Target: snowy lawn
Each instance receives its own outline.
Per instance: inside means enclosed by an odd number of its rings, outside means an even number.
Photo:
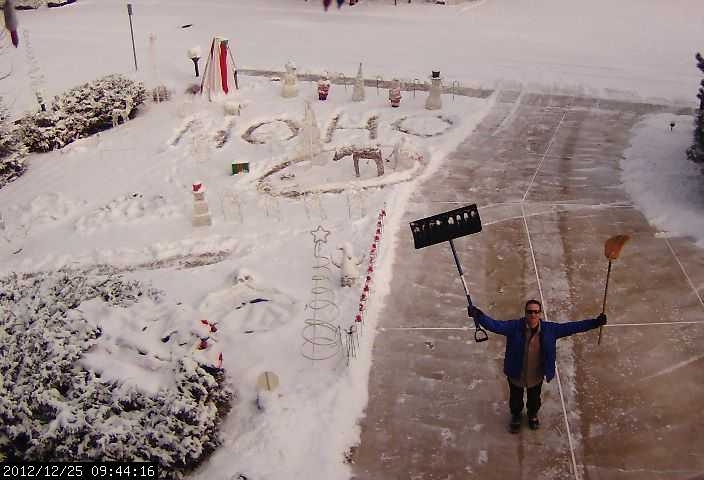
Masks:
[[[77,301],[59,315],[68,318],[77,315],[99,335],[83,347],[79,365],[98,382],[114,383],[118,390],[158,397],[178,386],[179,365],[197,364],[225,369],[225,385],[235,393],[233,409],[221,425],[224,444],[194,476],[225,478],[232,472],[252,472],[278,479],[296,471],[301,478],[338,478],[347,474],[343,454],[358,441],[356,423],[365,405],[374,309],[388,279],[382,267],[394,250],[384,239],[393,236],[404,199],[417,180],[433,171],[445,155],[467,136],[494,100],[446,96],[442,115],[423,108],[427,93],[406,94],[400,108],[389,107],[385,89],[366,88],[366,101],[351,103],[352,87],[334,86],[326,103],[313,98],[313,83],[301,81],[299,98],[280,98],[281,83],[264,78],[243,77],[238,93],[211,103],[204,98],[179,93],[169,102],[144,104],[134,120],[49,153],[29,156],[29,172],[0,191],[3,218],[2,275],[33,274],[43,277],[55,271],[89,281],[117,277],[160,291],[158,298],[117,306],[98,296]],[[323,151],[311,160],[301,158],[304,99],[311,100],[320,129]],[[351,156],[332,162],[335,149],[347,145],[378,146],[382,153],[383,176],[373,161],[361,159],[357,178]],[[194,200],[193,183],[201,183],[213,226],[193,227]],[[344,244],[360,264],[354,287],[341,287],[341,249]],[[256,379],[265,371],[275,372],[281,384],[272,392],[257,394]],[[360,298],[364,298],[364,327],[352,336],[346,334],[359,311]],[[319,257],[314,257],[313,231],[320,225],[330,232],[319,245]],[[232,162],[249,162],[249,172],[231,175]],[[37,430],[49,428],[58,413],[49,412]],[[240,116],[225,115],[233,100],[241,105]],[[115,459],[125,450],[103,451]],[[393,153],[403,137],[402,155]],[[130,429],[130,422],[121,417],[122,429]],[[311,329],[311,319],[326,323]],[[381,218],[383,234],[376,233]]]
[[[184,53],[197,43],[206,48],[215,33],[229,37],[239,66],[281,70],[285,61],[294,60],[302,72],[342,71],[352,76],[359,61],[364,62],[366,78],[425,78],[433,68],[441,70],[448,84],[457,79],[464,86],[566,91],[639,99],[655,97],[691,106],[699,78],[693,64],[704,8],[700,1],[656,2],[594,0],[586,10],[580,1],[490,0],[450,7],[371,1],[323,13],[318,2],[293,0],[183,1],[165,2],[136,0],[134,22],[140,71],[134,74],[125,2],[83,0],[60,9],[20,12],[21,48],[2,50],[3,98],[15,117],[37,108],[34,90],[41,89],[46,98],[106,74],[122,73],[145,82],[148,90],[163,82],[174,92],[171,101],[158,104],[147,102],[132,121],[53,152],[28,157],[29,172],[0,191],[0,274],[7,286],[13,273],[53,279],[56,271],[71,272],[71,281],[98,282],[110,278],[160,292],[158,297],[118,306],[97,295],[59,310],[58,329],[80,322],[101,333],[100,337],[63,336],[86,350],[79,363],[94,381],[115,382],[123,391],[151,395],[174,388],[180,377],[176,365],[218,365],[221,352],[226,386],[234,391],[231,410],[221,426],[223,444],[191,477],[207,479],[254,478],[340,479],[349,475],[343,454],[358,440],[357,422],[366,403],[370,352],[377,312],[390,277],[394,235],[408,194],[420,180],[441,166],[442,158],[470,133],[494,101],[444,95],[441,117],[423,109],[426,93],[405,93],[399,109],[389,107],[386,91],[367,86],[365,102],[351,103],[352,86],[333,85],[327,102],[314,101],[313,84],[299,83],[299,98],[280,98],[281,83],[241,76],[241,89],[228,99],[242,104],[240,116],[226,116],[223,101],[210,103],[183,93],[193,82],[193,65]],[[695,206],[703,204],[694,169],[682,155],[692,137],[685,117],[671,133],[660,118],[639,128],[623,164],[624,182],[638,204],[663,230],[704,239]],[[312,315],[325,315],[325,321],[346,330],[355,321],[380,210],[386,211],[357,357],[347,366],[346,335],[314,353],[303,335]],[[292,126],[302,124],[304,98],[312,100],[326,151],[316,162],[299,162],[285,167],[300,147]],[[332,163],[333,148],[352,143],[381,145],[386,173],[378,178],[375,163],[363,159],[356,179],[350,156]],[[347,242],[362,260],[359,279],[353,288],[340,287],[340,271],[322,258],[340,259],[339,247]],[[193,182],[202,181],[213,226],[193,228]],[[411,163],[393,162],[392,149],[403,136],[417,155]],[[281,382],[272,392],[257,395],[256,380],[265,371],[275,372]],[[331,232],[315,258],[312,232],[320,225]],[[250,172],[231,176],[232,162],[249,162]],[[684,182],[691,187],[689,195],[674,194]],[[122,432],[140,424],[120,419]],[[370,139],[370,119],[374,118],[376,136]],[[315,333],[324,345],[327,329]],[[55,413],[42,419],[47,430]],[[669,175],[657,173],[666,163]],[[332,354],[329,360],[308,359]]]

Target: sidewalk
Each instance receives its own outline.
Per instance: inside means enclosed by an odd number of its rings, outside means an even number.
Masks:
[[[704,403],[704,304],[694,286],[704,285],[704,253],[685,239],[660,239],[620,187],[619,159],[627,145],[630,129],[644,114],[664,109],[660,106],[505,92],[477,130],[449,157],[437,176],[422,186],[411,201],[404,216],[409,221],[471,203],[479,205],[484,231],[455,241],[474,302],[494,318],[517,318],[527,298],[543,299],[546,318],[555,322],[596,316],[600,311],[607,263],[602,249],[605,239],[625,232],[632,236],[613,268],[609,293],[609,324],[598,347],[596,330],[558,341],[558,377],[543,388],[542,429],[508,434],[507,382],[502,372],[504,338],[490,333],[490,341],[477,345],[468,326],[464,293],[447,243],[414,251],[410,231],[400,242],[389,299],[380,319],[369,386],[370,398],[353,467],[355,480],[556,479],[690,479],[704,472],[704,452],[698,439],[704,432],[704,421],[699,406]]]

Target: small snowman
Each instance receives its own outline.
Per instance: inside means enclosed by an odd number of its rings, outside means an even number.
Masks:
[[[341,287],[352,287],[359,276],[358,268],[364,260],[364,256],[355,258],[352,245],[348,242],[346,242],[337,249],[342,251],[342,255],[341,262],[338,264],[333,258],[332,262],[335,266],[341,269]]]

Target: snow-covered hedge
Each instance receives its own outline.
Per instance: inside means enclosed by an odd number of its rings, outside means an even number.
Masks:
[[[697,96],[700,107],[696,114],[695,119],[694,144],[688,149],[687,154],[689,159],[699,163],[704,163],[704,77],[700,82],[700,87]],[[695,56],[697,62],[697,66],[704,75],[704,56],[698,52]]]
[[[24,143],[30,151],[44,152],[59,148],[76,140],[113,127],[113,111],[126,112],[130,117],[134,116],[136,107],[143,103],[146,92],[144,85],[119,75],[110,75],[74,88],[60,96],[56,96],[47,112],[40,112],[28,115],[19,122]]]
[[[70,4],[75,3],[76,0],[15,0],[15,8],[19,10],[32,9],[37,9],[44,6],[53,7],[63,6]],[[4,8],[4,0],[0,0],[0,7]]]
[[[23,276],[14,275],[0,279],[0,457],[5,456],[6,460],[57,461],[158,461],[161,467],[161,478],[179,478],[203,460],[218,444],[218,426],[231,401],[231,393],[223,386],[224,378],[222,371],[206,370],[188,357],[178,360],[174,373],[175,387],[150,395],[126,384],[102,380],[98,374],[80,367],[79,359],[99,341],[102,330],[86,318],[79,307],[86,300],[98,298],[119,307],[126,307],[146,298],[159,302],[160,292],[135,281],[126,281],[118,276],[90,276],[66,270],[57,272]]]
[[[0,188],[21,175],[25,169],[23,158],[26,150],[20,140],[20,136],[18,130],[13,128],[8,121],[8,113],[3,107],[2,98],[0,98]]]

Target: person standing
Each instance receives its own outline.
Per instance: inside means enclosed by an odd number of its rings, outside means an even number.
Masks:
[[[515,320],[494,320],[472,304],[468,307],[469,315],[487,330],[506,337],[506,349],[504,361],[504,370],[509,386],[509,406],[511,414],[510,429],[511,433],[518,433],[521,427],[524,404],[524,391],[527,397],[527,414],[529,427],[534,430],[540,427],[538,412],[541,406],[541,391],[543,380],[549,382],[555,377],[556,341],[561,338],[600,327],[607,323],[607,316],[603,313],[592,319],[562,323],[544,321],[540,317],[542,306],[538,300],[531,299],[525,303],[525,316]]]

